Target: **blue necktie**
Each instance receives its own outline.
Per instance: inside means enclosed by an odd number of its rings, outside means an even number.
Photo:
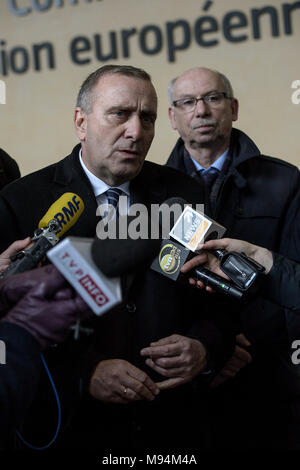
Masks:
[[[123,191],[118,188],[111,188],[106,191],[106,193],[108,204],[112,205],[117,211],[117,209],[119,201],[119,197],[122,195]]]
[[[198,175],[199,173],[201,177],[204,182],[206,189],[207,189],[209,193],[213,184],[217,178],[220,172],[217,168],[211,167],[209,167],[211,168],[198,170]]]

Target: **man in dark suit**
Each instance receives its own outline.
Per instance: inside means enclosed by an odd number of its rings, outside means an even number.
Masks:
[[[226,306],[184,285],[176,284],[146,267],[136,273],[130,287],[125,290],[123,303],[103,317],[93,319],[91,325],[95,333],[90,339],[83,338],[84,348],[71,342],[51,354],[63,403],[63,431],[74,410],[79,391],[84,392],[84,399],[62,440],[61,446],[97,448],[101,445],[148,448],[155,445],[163,448],[181,446],[202,446],[205,440],[209,440],[209,426],[205,383],[224,362],[233,348],[232,326],[224,311]],[[81,144],[75,147],[71,155],[58,163],[25,177],[0,194],[0,215],[6,222],[6,233],[2,234],[1,247],[5,247],[12,241],[32,233],[49,206],[64,192],[71,191],[79,195],[85,204],[85,209],[79,220],[69,231],[69,235],[94,236],[97,221],[96,214],[97,204],[107,204],[117,193],[129,196],[129,204],[140,202],[150,208],[151,204],[159,204],[169,197],[176,196],[182,197],[190,203],[201,203],[203,194],[197,183],[175,170],[144,161],[153,138],[157,105],[157,97],[149,75],[142,70],[127,66],[104,66],[86,78],[79,92],[74,118],[76,132]],[[192,420],[199,430],[195,434]]]
[[[166,165],[182,171],[206,186],[206,206],[210,215],[227,228],[226,236],[246,240],[297,260],[298,249],[291,251],[288,243],[299,207],[300,183],[299,169],[287,162],[261,154],[254,142],[243,132],[232,127],[238,116],[239,103],[234,94],[229,79],[219,72],[202,67],[196,67],[182,73],[179,77],[172,80],[169,86],[169,114],[172,126],[180,135]],[[256,299],[240,309],[239,322],[239,333],[235,353],[214,383],[220,387],[216,391],[218,405],[224,400],[222,408],[217,408],[216,418],[220,447],[231,448],[241,447],[246,448],[300,448],[300,423],[299,402],[300,391],[299,368],[290,362],[290,347],[292,340],[299,337],[300,329],[299,319],[291,312],[285,312],[281,307],[261,299]],[[235,421],[242,415],[247,423],[242,434]]]

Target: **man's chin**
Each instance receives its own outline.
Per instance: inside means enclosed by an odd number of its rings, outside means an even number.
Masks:
[[[130,181],[131,180],[137,176],[141,170],[143,165],[139,163],[135,162],[130,162],[130,164],[123,165],[114,172],[114,177],[119,180],[122,180],[122,182]]]
[[[195,148],[201,146],[211,146],[215,141],[214,135],[206,134],[204,135],[199,135],[195,138],[191,140],[191,142],[190,146],[193,148]]]

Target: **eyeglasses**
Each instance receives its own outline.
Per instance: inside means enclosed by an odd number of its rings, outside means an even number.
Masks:
[[[184,112],[190,112],[194,110],[198,102],[201,101],[205,104],[212,108],[216,108],[222,104],[225,99],[233,99],[224,92],[219,92],[217,93],[212,93],[199,98],[192,97],[179,99],[173,102],[173,106],[174,106]]]

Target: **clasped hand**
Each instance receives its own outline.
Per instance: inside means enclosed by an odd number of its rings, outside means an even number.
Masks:
[[[206,351],[203,345],[197,340],[175,334],[150,344],[151,345],[141,350],[141,355],[146,358],[146,364],[167,379],[156,383],[143,371],[139,369],[127,361],[120,359],[112,359],[99,362],[93,373],[90,383],[89,391],[93,397],[105,402],[124,404],[141,400],[154,400],[161,390],[173,388],[190,381],[207,366]]]
[[[190,381],[200,372],[204,370],[207,364],[206,355],[206,351],[203,345],[198,340],[176,334],[170,336],[151,343],[149,347],[142,349],[141,355],[147,357],[146,364],[158,373],[167,379],[158,383],[157,386],[162,390],[173,388]]]

